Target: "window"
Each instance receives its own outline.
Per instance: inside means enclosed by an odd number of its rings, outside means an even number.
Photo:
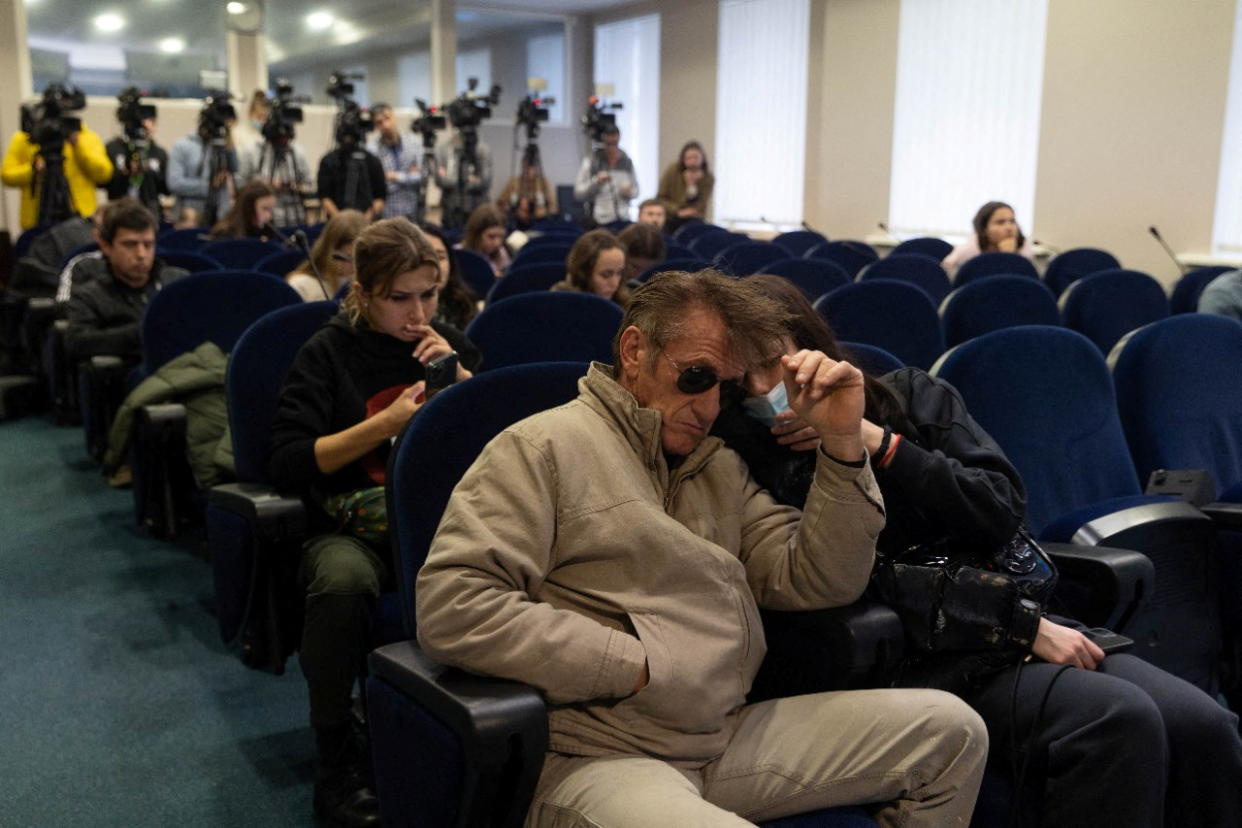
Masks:
[[[595,28],[594,77],[597,92],[611,86],[611,93],[605,96],[605,103],[621,103],[623,108],[615,111],[617,125],[621,131],[621,145],[633,161],[640,191],[634,204],[655,194],[658,185],[660,57],[660,16],[656,14],[600,25]]]
[[[478,81],[476,90],[479,95],[487,95],[492,85],[491,49],[485,47],[459,51],[456,57],[456,78],[459,92],[468,89],[468,78],[475,77]]]
[[[763,223],[796,226],[802,221],[807,97],[809,0],[721,0],[717,66],[716,157],[710,160],[717,179],[713,219],[743,229]]]
[[[1226,106],[1212,242],[1213,255],[1242,259],[1242,3],[1237,8]]]
[[[889,228],[898,236],[964,236],[969,230],[970,220],[981,205],[994,199],[1010,203],[1027,237],[1032,237],[1047,10],[1047,0],[1014,0],[1002,4],[977,0],[902,0],[899,31],[898,70],[894,123]]]
[[[542,94],[554,98],[556,102],[548,107],[550,122],[563,122],[564,118],[566,93],[564,65],[564,34],[551,34],[531,37],[527,42],[527,74],[529,78],[543,79],[547,84]]]
[[[415,99],[421,99],[430,106],[437,104],[433,97],[431,78],[432,69],[430,51],[422,51],[400,56],[397,61],[398,86],[399,94],[397,106],[406,107],[413,106]]]

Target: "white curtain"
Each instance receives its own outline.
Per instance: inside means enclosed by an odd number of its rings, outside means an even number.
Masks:
[[[532,37],[527,41],[527,78],[540,78],[546,81],[547,87],[540,95],[553,97],[557,102],[548,107],[550,122],[562,122],[564,118],[566,89],[565,84],[565,39],[563,34],[551,34]]]
[[[392,104],[398,107],[413,108],[415,99],[421,99],[430,106],[439,103],[433,100],[431,78],[431,56],[429,51],[419,51],[400,56],[397,61],[398,84],[400,99]]]
[[[1212,245],[1214,254],[1230,257],[1242,257],[1242,2],[1237,6],[1224,128],[1223,133]]]
[[[605,102],[621,102],[624,108],[616,111],[616,122],[621,131],[621,146],[633,160],[640,190],[633,204],[655,195],[658,182],[658,161],[660,65],[660,15],[654,14],[596,26],[594,37],[594,81],[596,85],[611,85],[614,89]]]
[[[809,0],[724,0],[720,3],[717,74],[715,155],[710,160],[716,181],[713,210],[714,221],[746,224],[763,220],[772,224],[797,225],[803,217],[809,22]]]
[[[896,235],[965,236],[970,230],[970,220],[981,205],[994,199],[1012,204],[1019,224],[1028,238],[1032,237],[1048,0],[902,0],[900,15],[898,69],[893,140],[889,226]]]

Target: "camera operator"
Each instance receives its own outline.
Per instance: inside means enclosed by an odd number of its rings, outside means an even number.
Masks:
[[[118,94],[117,119],[122,129],[122,133],[109,141],[105,147],[115,172],[106,187],[109,202],[128,196],[135,198],[158,218],[163,215],[159,196],[169,194],[167,179],[168,153],[155,142],[157,123],[156,106],[140,104],[141,93],[136,87],[130,87]]]
[[[238,146],[239,180],[243,185],[258,177],[271,187],[277,198],[272,220],[277,227],[291,227],[305,223],[304,194],[311,190],[312,177],[309,162],[303,149],[295,140],[295,124],[300,123],[303,117],[302,109],[294,104],[293,87],[289,82],[282,79],[277,81],[275,98],[269,101],[265,95],[266,115],[261,123],[258,137]],[[252,117],[256,113],[252,102]]]
[[[549,116],[548,106],[555,103],[555,98],[541,98],[529,95],[521,101],[517,112],[515,129],[526,128],[527,144],[522,154],[519,174],[511,177],[497,198],[497,206],[507,214],[513,225],[520,230],[527,230],[538,220],[558,212],[556,199],[551,184],[543,174],[540,154],[537,140],[541,123],[547,121]]]
[[[379,158],[367,150],[364,143],[365,135],[375,126],[370,114],[353,100],[354,86],[350,79],[361,79],[361,75],[348,75],[338,70],[330,75],[327,94],[335,100],[338,108],[334,124],[335,147],[321,159],[318,171],[318,192],[326,219],[330,219],[343,209],[354,209],[365,214],[368,220],[373,220],[382,215],[387,188],[383,168]]]
[[[190,209],[196,211],[203,226],[212,226],[229,208],[239,164],[231,137],[231,129],[237,116],[226,92],[212,92],[206,100],[200,114],[197,130],[177,141],[172,148],[168,171],[169,190],[177,197],[177,213]]]
[[[5,185],[21,188],[20,223],[23,230],[40,225],[50,226],[74,215],[90,218],[96,210],[96,188],[104,185],[112,178],[113,168],[101,138],[77,119],[62,114],[85,107],[85,96],[75,88],[53,83],[47,87],[40,102],[32,107],[23,107],[23,129],[14,134],[6,149],[0,177]]]
[[[594,225],[606,225],[615,221],[628,219],[631,200],[637,195],[638,188],[635,170],[631,158],[619,147],[620,131],[615,122],[602,124],[599,131],[601,145],[582,161],[575,184],[575,196],[584,203]]]
[[[441,188],[442,224],[447,227],[462,227],[474,209],[488,200],[493,170],[491,149],[478,135],[478,126],[482,120],[491,115],[490,106],[499,100],[500,87],[494,85],[488,96],[483,99],[474,95],[478,79],[471,77],[468,90],[444,108],[454,131],[452,139],[436,148],[437,166],[436,183]]]
[[[420,202],[422,176],[419,165],[421,147],[416,137],[412,132],[400,129],[392,105],[377,102],[370,110],[377,133],[368,143],[367,150],[379,158],[387,185],[383,211],[383,218],[403,216],[415,221],[421,217],[423,206]]]

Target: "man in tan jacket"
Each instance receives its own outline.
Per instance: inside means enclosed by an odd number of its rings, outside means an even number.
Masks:
[[[875,803],[884,825],[967,825],[985,761],[987,738],[983,723],[961,700],[936,690],[874,690],[815,694],[748,705],[744,699],[766,650],[758,609],[803,610],[851,604],[868,581],[884,510],[859,433],[864,395],[859,370],[814,351],[782,357],[791,406],[821,439],[815,480],[803,511],[779,505],[753,481],[741,460],[708,433],[724,399],[737,394],[747,370],[783,351],[781,310],[745,282],[710,273],[656,276],[634,297],[614,346],[615,367],[593,365],[573,402],[515,424],[487,446],[454,493],[417,584],[418,638],[430,656],[467,670],[522,681],[539,688],[549,703],[550,749],[527,822],[531,826],[732,826],[844,804]]]

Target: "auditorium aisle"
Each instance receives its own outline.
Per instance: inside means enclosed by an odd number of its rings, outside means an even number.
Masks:
[[[192,548],[153,540],[135,528],[130,492],[107,489],[97,470],[85,466],[81,429],[59,428],[38,417],[0,424],[0,826],[191,826],[310,825],[313,740],[306,719],[305,690],[294,659],[280,678],[249,670],[223,648],[210,610],[210,565]]]

